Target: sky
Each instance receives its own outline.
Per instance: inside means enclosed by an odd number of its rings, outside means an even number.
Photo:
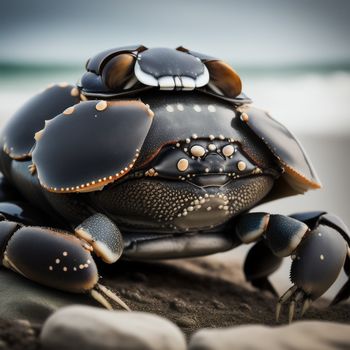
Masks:
[[[0,0],[0,61],[68,63],[79,63],[94,54],[104,49],[129,44],[143,44],[150,47],[155,46],[175,47],[179,45],[214,55],[241,65],[265,65],[342,62],[350,62],[350,47],[349,43],[350,25],[350,0],[326,0],[247,0],[243,1],[223,0],[208,1],[202,0],[145,0],[120,1],[106,0],[97,1],[77,0],[61,0],[57,1],[39,0]]]

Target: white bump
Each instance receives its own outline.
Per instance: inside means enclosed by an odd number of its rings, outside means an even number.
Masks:
[[[193,134],[192,137],[193,139],[197,139],[198,137],[198,135],[197,134]]]
[[[171,113],[172,112],[174,112],[174,108],[170,105],[167,105],[166,108],[167,111]]]
[[[177,104],[177,109],[180,111],[184,111],[184,106],[181,104]]]
[[[198,105],[194,105],[193,108],[196,112],[201,112],[201,107]]]
[[[324,260],[324,255],[322,253],[320,256],[320,260]]]
[[[212,105],[209,105],[208,107],[208,111],[214,113],[212,112],[216,112],[216,108]]]
[[[189,165],[189,163],[187,159],[182,158],[182,159],[179,160],[177,164],[177,168],[178,170],[184,172],[182,171],[186,171]]]
[[[57,258],[55,261],[56,264],[59,264],[60,263],[60,259]]]
[[[205,172],[208,173],[209,172],[209,168],[205,168]]]
[[[77,268],[75,267],[72,268],[74,269],[72,270],[77,271]]]
[[[201,157],[205,154],[205,150],[204,147],[203,147],[199,145],[194,145],[190,150],[192,155],[196,157]]]
[[[228,157],[233,155],[231,154],[233,154],[235,150],[233,146],[231,145],[227,145],[222,148],[222,154],[223,152],[224,156]]]
[[[67,267],[63,267],[63,271],[66,272],[68,270]]]
[[[244,171],[246,168],[246,163],[242,161],[240,161],[237,163],[237,167],[240,171]]]
[[[216,139],[215,138],[214,135],[209,135],[209,139],[212,140]]]
[[[215,151],[216,149],[216,145],[214,144],[210,144],[209,143],[208,148],[210,151]]]
[[[68,256],[68,252],[64,251],[63,254],[63,256]]]
[[[194,207],[192,206],[190,206],[186,209],[191,212],[192,211],[194,210]]]
[[[49,270],[52,271],[53,270],[53,266],[49,266]]]
[[[105,110],[108,106],[107,102],[103,100],[101,100],[101,101],[97,103],[95,107],[97,109],[95,110],[101,111]]]

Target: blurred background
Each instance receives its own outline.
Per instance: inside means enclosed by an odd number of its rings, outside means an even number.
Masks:
[[[350,207],[348,203],[350,192],[349,180],[350,124],[348,118],[350,111],[350,47],[349,43],[350,27],[350,2],[346,0],[294,0],[198,1],[135,0],[128,2],[124,1],[102,0],[94,2],[83,0],[66,0],[54,1],[36,0],[26,1],[14,0],[8,1],[0,0],[0,127],[23,102],[52,82],[76,82],[82,75],[87,58],[104,49],[132,44],[143,44],[149,47],[161,46],[174,47],[182,45],[193,50],[222,58],[231,64],[241,76],[245,93],[252,98],[256,106],[264,108],[297,135],[310,157],[324,186],[321,190],[267,204],[257,210],[286,214],[298,211],[321,209],[336,213],[350,226]],[[287,265],[273,278],[280,279],[283,287],[288,283]],[[247,251],[245,247],[236,251],[220,255],[219,258],[239,257]]]

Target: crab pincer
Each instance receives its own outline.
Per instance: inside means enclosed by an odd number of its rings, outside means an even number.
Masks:
[[[276,318],[278,321],[282,305],[289,304],[289,323],[293,320],[296,309],[300,309],[300,317],[304,314],[314,300],[323,295],[334,282],[338,276],[345,263],[346,259],[349,259],[349,248],[347,240],[342,234],[342,229],[333,222],[329,222],[326,215],[321,215],[318,219],[318,223],[308,232],[305,235],[301,242],[291,256],[293,261],[291,267],[290,278],[293,285],[278,301],[276,309]]]

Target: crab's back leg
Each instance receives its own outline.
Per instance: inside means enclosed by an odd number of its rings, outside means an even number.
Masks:
[[[274,255],[264,240],[260,240],[250,249],[246,257],[244,265],[244,273],[247,280],[255,287],[261,290],[266,290],[270,292],[276,296],[278,295],[275,289],[269,280],[268,277],[277,270],[280,266],[282,262],[282,258]]]

